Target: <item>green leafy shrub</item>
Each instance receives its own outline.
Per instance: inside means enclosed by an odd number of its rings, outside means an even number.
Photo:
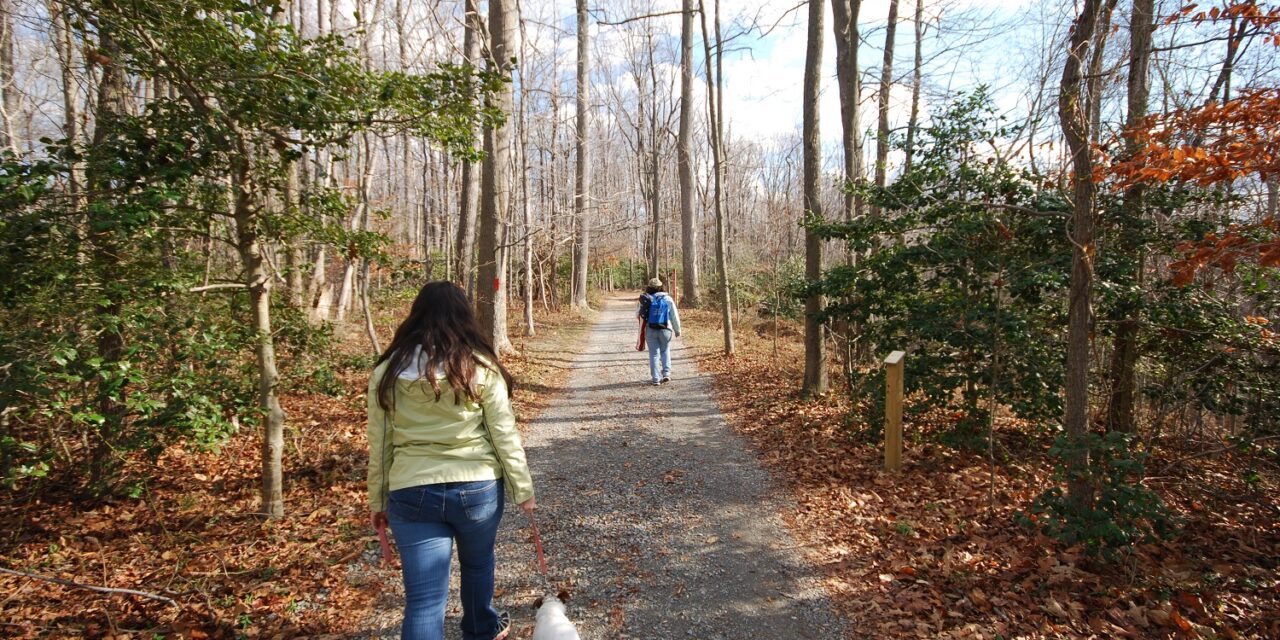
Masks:
[[[1088,433],[1079,445],[1073,445],[1066,436],[1059,437],[1049,453],[1058,460],[1053,480],[1064,485],[1076,484],[1087,488],[1088,500],[1072,501],[1061,486],[1049,489],[1033,503],[1029,513],[1019,514],[1019,521],[1025,525],[1037,527],[1043,533],[1069,545],[1081,545],[1090,554],[1110,558],[1135,544],[1169,538],[1176,533],[1177,523],[1159,496],[1142,484],[1146,454],[1135,447],[1136,438],[1131,434],[1114,431],[1106,434]],[[1087,465],[1078,464],[1080,460],[1088,460]]]

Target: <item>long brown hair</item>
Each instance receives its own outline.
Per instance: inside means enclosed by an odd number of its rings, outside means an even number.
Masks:
[[[437,401],[441,399],[442,390],[434,372],[441,367],[454,392],[454,402],[461,404],[464,395],[473,402],[480,402],[479,393],[474,380],[477,366],[498,371],[505,380],[509,396],[515,385],[510,373],[502,366],[491,343],[481,332],[472,307],[463,290],[452,282],[438,281],[424,285],[412,304],[409,315],[399,326],[392,341],[376,363],[390,362],[377,386],[378,403],[386,411],[394,410],[396,381],[412,362],[420,346],[424,361],[422,378],[433,390]]]

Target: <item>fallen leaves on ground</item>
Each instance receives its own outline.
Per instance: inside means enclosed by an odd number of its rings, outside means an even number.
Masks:
[[[1280,638],[1280,534],[1276,468],[1267,466],[1259,486],[1249,487],[1233,469],[1241,459],[1203,457],[1179,466],[1175,473],[1147,479],[1185,523],[1181,537],[1168,543],[1142,545],[1114,564],[1102,564],[1016,523],[1013,517],[1049,485],[1048,439],[1006,419],[997,429],[1004,460],[992,469],[985,458],[934,444],[928,427],[908,425],[904,468],[897,475],[882,471],[883,450],[858,438],[850,424],[848,395],[837,392],[811,402],[798,398],[804,352],[795,329],[774,342],[774,326],[737,331],[737,354],[722,356],[718,313],[689,309],[684,314],[703,369],[714,373],[721,406],[737,431],[753,443],[761,459],[794,499],[795,508],[784,517],[816,566],[824,572],[826,586],[837,607],[852,622],[853,638]],[[1153,470],[1185,453],[1169,442],[1148,465]]]
[[[244,429],[218,450],[190,450],[179,443],[166,449],[153,465],[139,457],[130,461],[138,475],[150,476],[140,497],[88,501],[53,482],[38,494],[10,494],[0,508],[0,566],[88,585],[139,590],[174,600],[177,606],[139,596],[101,593],[10,575],[0,575],[0,637],[181,638],[343,638],[361,630],[387,580],[399,580],[396,572],[376,569],[378,542],[368,523],[364,478],[367,453],[364,410],[368,371],[344,371],[342,395],[293,394],[281,399],[288,414],[284,471],[287,517],[277,521],[259,517],[260,435]],[[577,342],[589,323],[569,314],[556,314],[554,327],[543,324],[539,338],[513,338],[521,353],[503,360],[517,378],[516,407],[522,419],[531,419],[567,379],[568,365],[554,361]],[[353,332],[343,346],[350,355],[367,350],[367,337]]]

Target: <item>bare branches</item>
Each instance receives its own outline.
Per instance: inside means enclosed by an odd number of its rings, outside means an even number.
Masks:
[[[69,580],[59,578],[3,568],[0,568],[0,573],[29,578],[75,588],[111,594],[134,595],[163,602],[175,607],[181,607],[176,601],[168,597],[137,590],[118,588],[112,588],[79,583]]]

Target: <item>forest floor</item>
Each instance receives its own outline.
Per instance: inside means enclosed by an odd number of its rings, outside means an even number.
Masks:
[[[170,599],[172,603],[132,595],[104,593],[0,573],[0,637],[109,638],[234,638],[351,637],[365,628],[383,587],[376,569],[377,542],[369,527],[365,480],[365,397],[370,363],[369,342],[363,331],[353,328],[333,358],[343,393],[336,395],[291,393],[281,398],[288,415],[285,458],[286,518],[269,522],[259,517],[260,437],[255,429],[243,429],[217,450],[192,450],[179,443],[166,449],[155,462],[138,455],[128,462],[132,476],[145,478],[135,496],[86,501],[81,492],[53,481],[38,494],[9,492],[0,503],[0,567],[88,585],[139,590]],[[521,355],[503,360],[519,379],[537,381],[517,390],[514,404],[521,418],[536,416],[570,372],[557,360],[580,344],[592,321],[569,313],[538,314],[537,338],[521,338],[518,307],[512,312],[512,339]],[[390,337],[400,308],[379,315],[380,335]]]
[[[804,358],[799,324],[740,316],[735,357],[723,357],[719,312],[682,311],[699,354],[699,365],[714,374],[721,407],[735,429],[754,444],[762,462],[792,497],[784,516],[801,543],[822,566],[826,590],[861,638],[1279,638],[1280,634],[1280,473],[1275,450],[1240,453],[1208,435],[1196,438],[1174,433],[1157,442],[1145,483],[1159,493],[1181,524],[1181,535],[1167,542],[1144,544],[1108,563],[1090,559],[1078,547],[1066,547],[1016,523],[1016,515],[1050,485],[1049,436],[1009,421],[997,421],[997,465],[991,466],[985,456],[940,445],[936,436],[950,424],[907,424],[905,465],[900,474],[885,474],[881,445],[862,436],[843,388],[818,401],[804,402],[798,396]],[[835,363],[831,364],[833,387],[842,387]]]
[[[540,315],[538,338],[513,338],[522,355],[504,360],[525,383],[515,395],[539,489],[540,517],[554,584],[575,592],[568,610],[588,638],[1163,638],[1280,638],[1280,480],[1272,457],[1228,451],[1202,456],[1214,443],[1172,437],[1158,444],[1147,479],[1183,522],[1180,538],[1142,546],[1113,563],[1100,563],[1016,524],[1014,515],[1050,484],[1046,437],[1002,421],[997,432],[1000,463],[937,444],[938,425],[910,425],[905,468],[898,476],[882,473],[880,447],[861,438],[842,394],[804,403],[796,395],[802,360],[797,326],[768,323],[742,317],[736,357],[721,357],[718,314],[683,309],[687,336],[677,343],[675,381],[662,387],[645,386],[647,360],[633,350],[635,330],[627,298],[593,318]],[[148,478],[135,496],[88,502],[55,482],[38,494],[10,492],[0,504],[0,566],[82,584],[133,589],[172,599],[172,604],[135,595],[101,593],[23,577],[0,575],[0,637],[185,638],[339,638],[395,635],[400,577],[393,568],[377,567],[377,543],[368,526],[364,484],[364,402],[368,341],[355,332],[346,339],[341,395],[292,394],[283,398],[289,418],[286,458],[286,519],[265,522],[257,514],[260,445],[256,431],[244,429],[216,452],[170,446],[155,463],[138,456],[130,470]],[[519,637],[528,638],[532,601],[540,590],[524,516],[512,508],[501,533],[499,603],[513,612]]]

